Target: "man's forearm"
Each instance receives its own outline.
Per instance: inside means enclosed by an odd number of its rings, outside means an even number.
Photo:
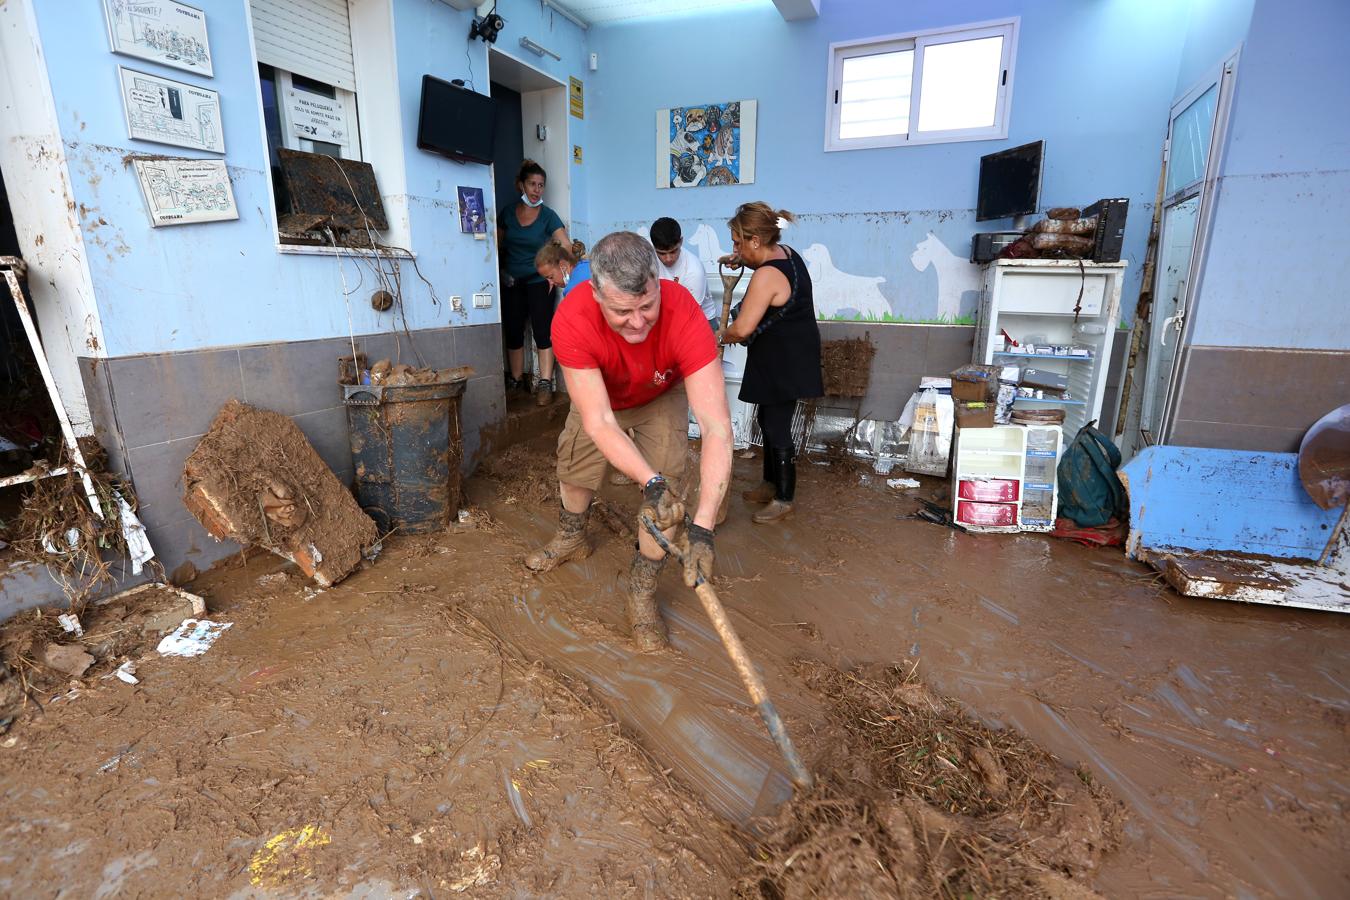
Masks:
[[[728,488],[732,461],[732,444],[729,420],[715,423],[700,424],[702,443],[700,470],[700,488],[698,508],[693,518],[694,523],[711,531],[715,526],[716,516],[722,500]]]

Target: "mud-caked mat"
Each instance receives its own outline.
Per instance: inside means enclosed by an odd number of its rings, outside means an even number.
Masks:
[[[322,586],[331,586],[353,571],[378,538],[376,525],[363,511],[289,417],[232,400],[223,407],[210,428],[184,464],[185,505],[214,537],[265,548],[291,561]]]

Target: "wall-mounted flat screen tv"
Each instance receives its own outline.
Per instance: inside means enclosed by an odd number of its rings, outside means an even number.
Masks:
[[[418,124],[417,147],[421,149],[442,154],[457,160],[489,164],[493,161],[496,109],[491,97],[428,75],[424,75]]]
[[[1034,214],[1038,209],[1043,167],[1044,141],[1038,141],[981,157],[976,218],[978,222]]]

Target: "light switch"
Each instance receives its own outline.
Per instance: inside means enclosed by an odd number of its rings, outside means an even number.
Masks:
[[[492,293],[482,292],[480,293],[474,293],[472,300],[474,308],[491,308],[493,301]]]

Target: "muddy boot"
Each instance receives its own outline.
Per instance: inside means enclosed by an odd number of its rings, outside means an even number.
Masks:
[[[657,578],[665,563],[665,558],[658,561],[649,560],[637,553],[630,568],[628,587],[628,616],[635,644],[640,652],[653,652],[668,646],[666,627],[659,613],[655,598]]]
[[[754,503],[767,503],[774,499],[777,490],[776,485],[776,461],[774,452],[767,446],[763,448],[763,482],[754,489],[742,492],[743,500]]]
[[[534,394],[536,405],[541,407],[549,405],[554,400],[554,383],[552,379],[540,378],[536,380]]]
[[[793,500],[795,493],[795,465],[793,449],[775,450],[776,486],[775,495],[765,508],[753,516],[753,521],[758,524],[773,524],[786,518],[794,511]]]
[[[563,508],[560,514],[559,529],[550,541],[542,547],[533,551],[525,557],[524,563],[526,567],[537,573],[548,572],[567,562],[575,560],[583,560],[591,554],[592,549],[585,536],[585,530],[589,515],[589,509],[583,513],[572,513]]]

